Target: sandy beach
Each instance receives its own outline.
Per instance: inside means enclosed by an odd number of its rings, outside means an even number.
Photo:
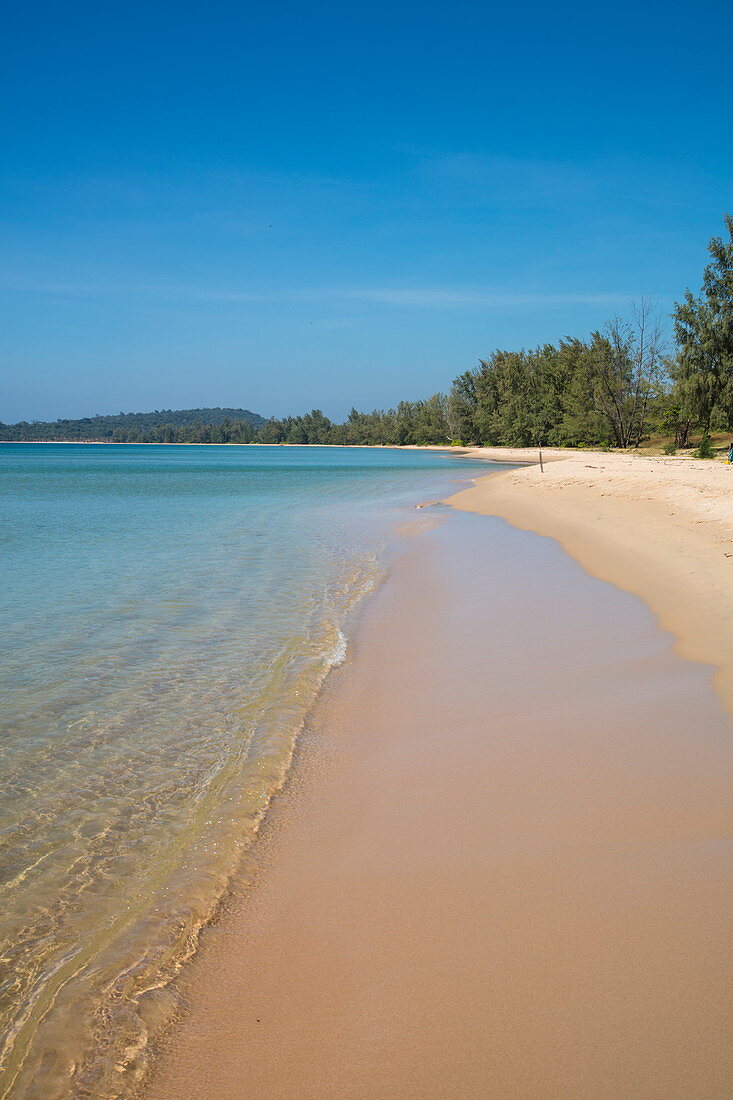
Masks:
[[[3,200],[0,473],[0,1100],[733,1100],[733,158],[730,139],[733,4],[620,6],[440,4],[80,4],[9,5],[6,46]]]
[[[548,466],[490,474],[440,507],[423,511],[395,553],[386,582],[363,606],[345,666],[332,674],[303,733],[291,782],[272,809],[246,878],[234,884],[231,905],[208,933],[182,984],[186,1015],[172,1033],[148,1085],[147,1100],[260,1097],[493,1097],[523,1100],[724,1099],[733,1087],[731,985],[733,965],[728,916],[733,898],[732,808],[733,747],[731,661],[733,514],[726,466],[560,452]],[[503,451],[484,457],[531,458]]]
[[[733,467],[717,462],[593,452],[543,451],[544,471],[539,470],[537,450],[473,448],[469,454],[499,461],[531,462],[536,464],[479,479],[475,487],[449,499],[454,508],[501,516],[514,525],[555,539],[592,574],[642,598],[658,618],[661,626],[675,636],[679,653],[716,668],[716,686],[727,709],[733,713]]]

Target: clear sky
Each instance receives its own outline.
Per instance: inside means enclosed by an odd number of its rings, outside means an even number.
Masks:
[[[319,407],[333,416],[431,394],[496,347],[526,346],[592,330],[643,293],[655,298],[665,314],[687,284],[698,287],[709,235],[721,233],[723,212],[733,212],[733,3],[725,1],[596,4],[451,2],[294,3],[26,0],[6,7],[0,61],[2,87],[0,421],[211,405],[245,406],[272,416]]]

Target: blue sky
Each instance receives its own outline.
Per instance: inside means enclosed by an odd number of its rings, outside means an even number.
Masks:
[[[205,405],[239,405],[277,416],[318,406],[333,416],[431,394],[496,347],[526,346],[592,330],[643,294],[656,298],[664,315],[686,285],[698,286],[709,236],[722,232],[722,212],[733,212],[732,67],[733,4],[579,4],[401,3],[166,3],[28,2],[8,8],[1,59],[2,123],[0,301],[1,421]]]

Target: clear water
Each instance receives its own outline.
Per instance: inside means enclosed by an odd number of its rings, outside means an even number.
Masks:
[[[344,658],[344,622],[358,599],[376,582],[384,542],[420,499],[444,493],[476,472],[472,464],[439,453],[349,449],[0,444],[0,616],[0,694],[3,714],[0,747],[0,892],[2,908],[0,999],[0,1096],[124,1096],[140,1081],[150,1034],[171,1009],[169,986],[253,837],[270,797],[284,780],[300,725],[330,667]]]

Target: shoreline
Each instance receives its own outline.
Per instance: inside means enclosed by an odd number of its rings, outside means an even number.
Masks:
[[[733,572],[733,508],[730,504],[733,470],[716,463],[643,458],[616,454],[543,449],[544,473],[539,469],[537,450],[512,449],[372,446],[368,449],[413,449],[438,451],[458,457],[510,465],[512,469],[488,472],[474,471],[473,486],[425,505],[445,503],[454,511],[499,517],[518,529],[553,539],[591,576],[640,597],[657,618],[660,626],[674,635],[680,656],[716,669],[715,686],[726,709],[733,714],[733,655],[727,659],[724,642],[733,626],[733,601],[726,589]],[[232,943],[251,922],[250,907],[289,844],[288,830],[300,827],[289,808],[304,784],[321,791],[320,766],[334,766],[322,744],[301,749],[299,737],[284,789],[266,813],[261,836],[242,862],[247,871],[235,877],[233,905],[224,907],[202,934],[215,945],[217,972],[221,981],[233,957]],[[189,1034],[186,1019],[162,1037],[162,1059],[140,1093],[147,1100],[187,1100],[186,1092],[158,1088],[179,1065],[179,1036]],[[204,980],[206,999],[215,995],[204,974],[211,961],[211,948],[206,942],[184,969],[182,984]],[[334,734],[333,717],[322,718],[345,675],[339,669],[315,705],[315,722]],[[439,512],[423,513],[412,522],[416,536],[442,522]],[[342,800],[329,827],[339,832],[345,827],[347,807]],[[362,626],[359,622],[347,665],[362,648]],[[229,1091],[197,1094],[238,1098],[237,1085]],[[301,812],[318,816],[322,811],[312,801]],[[194,1005],[194,1028],[202,1025],[200,1006]],[[225,1057],[240,1057],[229,1038]],[[408,792],[413,778],[405,771],[402,786]],[[484,771],[486,790],[491,791],[493,778]],[[284,1098],[292,1093],[275,1089],[272,1095]],[[377,1089],[363,1093],[368,1097],[382,1095]],[[475,644],[478,651],[487,644],[478,637]],[[412,696],[405,692],[405,716]],[[465,1095],[481,1095],[467,1085]],[[396,884],[390,877],[383,885],[392,889]],[[349,706],[340,712],[348,723]],[[159,444],[163,446],[198,446],[194,444]],[[252,864],[259,868],[251,882]],[[383,950],[391,950],[388,935]],[[397,1095],[413,1097],[409,1089]],[[241,982],[233,991],[241,996]]]
[[[386,454],[376,461],[376,466],[424,472],[359,477],[353,492],[344,492],[333,479],[304,478],[293,494],[264,500],[277,506],[263,520],[259,534],[260,517],[247,510],[247,496],[232,498],[240,502],[235,529],[254,530],[254,539],[234,540],[224,556],[208,538],[198,539],[196,523],[191,523],[187,555],[195,557],[192,566],[199,569],[204,593],[212,582],[228,593],[226,601],[217,605],[218,591],[196,603],[193,589],[184,576],[170,582],[177,600],[189,599],[189,608],[196,607],[212,663],[206,669],[194,646],[171,644],[165,656],[148,647],[140,664],[141,677],[122,680],[126,692],[114,708],[115,733],[124,744],[128,729],[150,739],[151,766],[154,770],[156,737],[176,728],[185,736],[175,753],[163,797],[150,796],[152,827],[158,823],[157,805],[176,807],[186,800],[186,814],[177,822],[175,812],[168,812],[175,831],[160,827],[153,859],[145,848],[146,837],[134,829],[134,811],[130,830],[117,829],[128,867],[136,856],[140,873],[132,877],[125,872],[112,884],[110,909],[130,895],[131,903],[118,905],[119,918],[115,938],[86,919],[83,905],[77,940],[87,947],[86,930],[93,939],[90,958],[97,946],[116,981],[115,959],[123,959],[121,972],[126,985],[119,999],[114,986],[115,1014],[108,1012],[104,998],[113,986],[82,987],[90,965],[77,983],[75,973],[68,982],[64,973],[58,991],[52,984],[54,974],[41,988],[50,990],[51,1011],[23,1017],[23,1028],[15,1040],[10,1073],[23,1072],[26,1082],[37,1070],[36,1051],[49,1063],[46,1051],[53,1051],[52,1074],[62,1082],[68,1075],[85,1084],[97,1074],[109,1073],[123,1091],[132,1088],[146,1059],[146,1046],[155,1047],[155,1032],[175,1009],[174,993],[165,990],[172,973],[194,948],[199,928],[214,919],[221,891],[225,890],[247,837],[256,833],[262,807],[289,767],[291,748],[329,666],[343,658],[343,637],[335,624],[350,620],[351,610],[360,593],[378,581],[377,548],[386,537],[390,520],[382,521],[381,506],[398,521],[416,522],[411,500],[422,477],[438,497],[469,484],[478,467],[462,467],[439,456],[424,461]],[[298,598],[311,591],[310,613],[288,612],[291,624],[286,634],[280,629],[283,647],[271,645],[283,620],[277,618],[278,604],[261,619],[250,588],[230,569],[229,560],[258,564],[243,552],[254,541],[259,556],[259,537],[266,541],[265,555],[277,552],[281,536],[281,559],[291,565],[259,575],[279,578],[279,597],[284,606],[299,607]],[[180,637],[168,629],[170,617],[160,612],[155,596],[165,594],[171,571],[161,566],[159,584],[152,590],[156,638]],[[252,679],[242,675],[242,661],[250,659],[256,671],[259,650],[269,640],[271,654],[277,652],[278,660],[264,664],[255,695],[245,689]],[[212,732],[202,744],[199,790],[204,798],[183,797],[176,803],[177,791],[188,792],[187,781],[199,761],[195,758],[196,734]],[[105,591],[113,589],[117,569],[123,578],[130,576],[130,566],[141,562],[136,552],[129,556],[114,554]],[[375,463],[355,454],[322,456],[316,466],[355,464],[365,471]],[[171,682],[174,690],[178,681],[192,705],[190,725],[185,710],[174,723],[168,717],[180,701],[173,689],[166,694],[162,686]],[[249,591],[257,630],[247,626],[238,634],[235,609],[251,611],[241,599]],[[140,696],[140,687],[152,698],[145,722],[129,717]],[[132,769],[143,791],[157,792],[155,770],[147,781],[148,766]],[[197,674],[208,695],[209,707],[197,715]],[[312,520],[313,513],[335,522],[325,537]],[[34,973],[15,967],[17,984],[30,972],[27,985],[33,995]],[[186,675],[170,677],[170,653],[176,660],[176,674],[185,661]],[[338,563],[323,548],[341,546],[345,552]],[[177,505],[167,513],[179,529],[183,513]],[[32,777],[42,806],[42,777],[35,768]],[[175,768],[176,760],[189,753],[190,770]],[[103,694],[96,728],[105,732]],[[18,920],[23,923],[27,909],[20,893]],[[67,884],[60,877],[61,887],[50,891],[51,905]],[[56,452],[52,467],[62,460],[61,451],[52,444],[46,450]],[[55,791],[56,777],[49,768],[48,790]],[[233,735],[228,745],[218,738],[232,728]],[[233,454],[228,465],[241,469],[241,461]],[[69,464],[75,470],[85,465],[81,457]],[[128,515],[127,496],[123,491],[121,509]],[[433,516],[420,518],[420,526],[433,524]],[[227,613],[206,618],[216,606]],[[233,528],[228,520],[219,527],[225,534]],[[302,585],[299,580],[300,558],[305,562]],[[215,521],[223,514],[215,507],[210,514]],[[156,568],[145,556],[144,570]],[[236,666],[227,677],[230,656]],[[299,623],[304,623],[302,634],[293,633]],[[31,956],[32,938],[28,937],[27,956]],[[96,1040],[86,1042],[93,1026]],[[142,891],[152,879],[153,884],[146,896]],[[305,464],[302,455],[294,460],[299,467]],[[195,814],[202,801],[206,813]],[[63,820],[58,833],[65,842]],[[190,489],[191,478],[187,472],[184,483]],[[226,766],[211,769],[212,760]],[[12,947],[23,940],[9,937]],[[78,533],[73,527],[69,547]],[[43,879],[35,897],[42,896]],[[164,538],[166,548],[172,545],[170,537]],[[130,468],[121,456],[122,469]],[[72,630],[68,637],[83,636]],[[15,914],[8,906],[8,920]],[[148,517],[141,512],[144,528]],[[127,984],[126,974],[135,975]],[[189,515],[199,508],[191,505]],[[272,465],[272,451],[266,465]],[[147,807],[148,798],[139,799]]]
[[[429,444],[425,445],[413,444],[402,445],[390,444],[321,444],[271,443],[252,442],[248,443],[206,443],[190,441],[180,442],[146,441],[82,440],[51,440],[45,439],[23,440],[0,440],[1,445],[21,445],[26,444],[116,446],[212,447],[216,446],[233,447],[249,447],[319,449],[364,449],[438,451],[462,457],[469,450],[480,450],[480,448],[454,447],[450,445]],[[498,462],[512,462],[514,460],[497,458],[490,461]]]
[[[232,907],[208,930],[182,984],[188,1014],[173,1029],[144,1091],[145,1100],[186,1100],[191,1095],[229,1100],[251,1093],[276,1098],[474,1096],[577,1098],[705,1096],[732,1073],[727,1041],[730,950],[725,921],[731,877],[720,873],[718,839],[733,828],[729,802],[732,745],[703,669],[680,661],[641,604],[589,577],[551,542],[514,532],[499,521],[436,514],[437,523],[404,544],[395,568],[361,613],[347,663],[330,676],[299,744],[297,766],[267,815],[252,888],[235,889]]]
[[[733,715],[733,519],[733,467],[702,460],[659,458],[592,452],[542,451],[547,468],[541,473],[534,451],[515,449],[510,454],[518,461],[529,462],[534,454],[535,465],[477,478],[473,487],[446,498],[446,503],[458,510],[498,516],[518,528],[554,539],[593,576],[640,597],[655,615],[662,628],[675,636],[677,650],[684,658],[713,667],[715,687],[726,709]],[[495,460],[492,448],[469,448],[465,457]]]

